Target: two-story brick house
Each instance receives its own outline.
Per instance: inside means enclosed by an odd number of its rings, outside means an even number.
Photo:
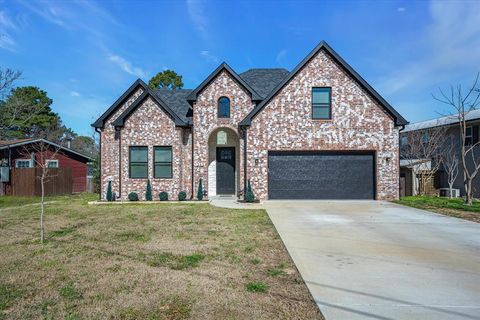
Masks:
[[[284,69],[252,69],[239,74],[224,62],[194,90],[152,90],[139,79],[92,125],[101,133],[101,181],[104,199],[108,181],[112,182],[113,191],[124,200],[130,191],[137,191],[143,197],[148,178],[155,194],[165,190],[174,197],[182,190],[194,198],[200,178],[209,197],[220,195],[238,195],[245,189],[246,181],[250,180],[254,193],[261,199],[398,199],[399,169],[399,129],[408,122],[350,67],[329,45],[323,41],[290,72]]]

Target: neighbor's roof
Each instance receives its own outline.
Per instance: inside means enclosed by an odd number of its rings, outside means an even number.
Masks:
[[[453,115],[445,116],[429,120],[413,123],[405,126],[405,127],[401,132],[403,133],[423,129],[433,128],[443,126],[453,125],[459,123],[458,117],[457,113]],[[476,109],[468,112],[465,116],[466,121],[471,121],[480,119],[480,110]]]
[[[20,139],[5,141],[0,141],[0,150],[4,150],[5,149],[18,147],[34,143],[43,142],[48,144],[54,147],[62,150],[68,153],[70,153],[74,154],[83,158],[88,162],[89,161],[93,161],[93,158],[70,148],[65,147],[48,140],[39,138],[31,138],[29,139]]]
[[[408,167],[413,166],[418,164],[427,163],[431,162],[431,160],[427,159],[400,159],[400,167]]]

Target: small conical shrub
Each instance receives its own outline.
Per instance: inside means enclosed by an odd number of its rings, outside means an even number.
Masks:
[[[246,191],[245,197],[245,201],[248,202],[254,202],[255,200],[255,196],[252,190],[250,180],[248,180],[247,193]]]
[[[203,192],[202,179],[200,179],[199,182],[197,193],[197,199],[201,201],[202,199],[203,201]]]
[[[106,196],[107,201],[112,201],[114,200],[113,197],[111,182],[110,180],[108,183],[108,184]]]
[[[151,185],[149,180],[147,180],[146,192],[145,197],[146,201],[152,201],[153,199],[152,194]]]

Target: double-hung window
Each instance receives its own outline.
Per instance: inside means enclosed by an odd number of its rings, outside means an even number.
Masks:
[[[473,143],[473,130],[471,126],[470,127],[466,127],[465,134],[465,145],[468,146],[472,145]]]
[[[312,90],[312,119],[331,119],[331,88],[327,87],[313,87]]]
[[[172,178],[172,146],[158,146],[154,148],[154,178]]]
[[[129,172],[130,178],[142,179],[146,179],[148,176],[148,147],[144,146],[131,146],[129,152]]]

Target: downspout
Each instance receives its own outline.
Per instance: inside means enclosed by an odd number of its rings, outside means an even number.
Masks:
[[[95,133],[96,131],[99,135],[99,154],[98,163],[98,167],[100,178],[100,185],[99,200],[102,200],[102,180],[101,161],[102,157],[101,132],[98,128],[95,128]]]
[[[192,143],[191,150],[191,198],[193,201],[194,197],[194,134],[193,125],[192,123],[191,130],[191,145]]]
[[[119,196],[116,197],[121,199],[122,180],[121,167],[121,159],[122,161],[121,154],[121,130],[120,130],[116,128],[117,132],[118,132],[119,146],[119,163],[118,167],[119,179]]]
[[[244,199],[245,201],[245,197],[247,189],[247,127],[245,126],[243,127],[244,135],[244,164],[243,162],[244,168],[243,167],[244,174],[243,193]]]

